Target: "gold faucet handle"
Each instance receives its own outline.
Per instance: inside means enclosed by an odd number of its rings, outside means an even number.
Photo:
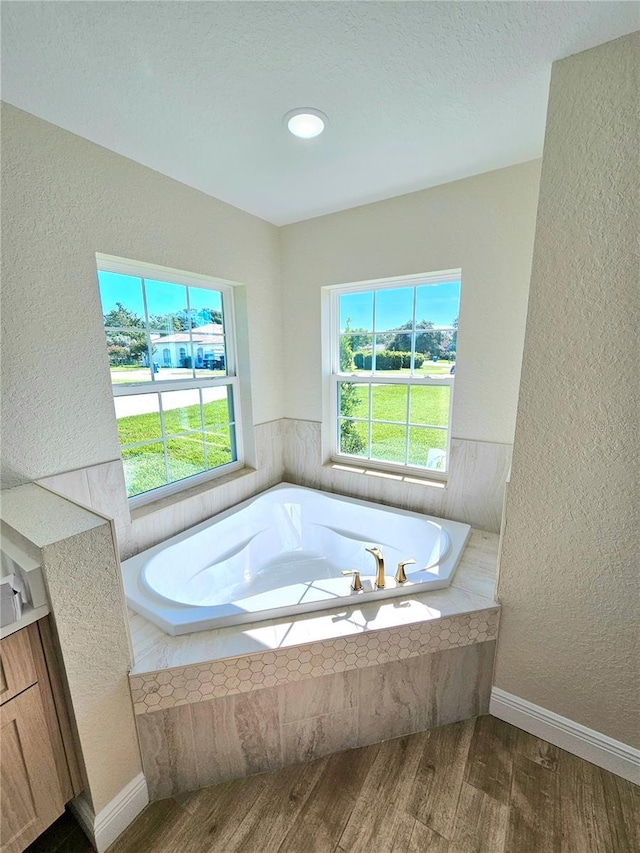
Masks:
[[[353,581],[350,587],[352,591],[361,591],[363,588],[360,575],[360,571],[356,570],[344,570],[340,573],[344,576],[353,575]]]
[[[404,567],[407,565],[411,565],[416,563],[415,559],[408,559],[398,563],[396,572],[395,577],[395,581],[400,584],[407,582],[407,577],[405,573]]]

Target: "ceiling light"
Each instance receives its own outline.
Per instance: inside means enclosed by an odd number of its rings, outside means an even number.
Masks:
[[[290,132],[297,137],[304,139],[310,139],[318,136],[323,132],[328,122],[328,118],[325,114],[318,110],[310,108],[298,108],[288,112],[284,117],[284,122]]]

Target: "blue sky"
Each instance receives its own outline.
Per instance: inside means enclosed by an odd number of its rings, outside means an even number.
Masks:
[[[436,326],[449,326],[459,313],[460,281],[418,286],[416,300],[416,320],[430,320]],[[141,278],[108,272],[98,271],[98,277],[103,313],[109,312],[119,302],[142,318],[144,316]],[[377,290],[376,298],[376,328],[380,331],[397,328],[411,319],[413,307],[413,286]],[[145,279],[145,287],[149,314],[165,314],[186,309],[186,286]],[[371,331],[373,320],[373,297],[372,290],[340,295],[340,328],[344,329],[347,317],[351,318],[351,328],[364,328]],[[219,291],[189,287],[190,306],[195,309],[208,308],[221,309],[221,297]]]
[[[459,313],[460,281],[439,284],[418,286],[416,298],[416,320],[429,320],[436,326],[449,326]],[[413,307],[413,287],[401,287],[378,290],[376,294],[376,329],[382,331],[397,328],[411,319]],[[340,295],[340,329],[344,330],[347,318],[351,319],[350,327],[371,330],[373,321],[373,295],[372,290]]]
[[[98,271],[98,277],[103,313],[108,313],[119,302],[142,318],[144,317],[141,278],[103,271]],[[177,312],[187,307],[185,286],[153,280],[145,279],[145,287],[149,314],[166,314],[170,312]],[[221,296],[219,291],[190,287],[188,291],[191,309],[200,309],[204,308],[221,309]]]

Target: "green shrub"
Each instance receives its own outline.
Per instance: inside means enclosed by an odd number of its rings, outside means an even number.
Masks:
[[[411,353],[404,351],[396,351],[384,350],[376,353],[376,366],[378,370],[392,370],[409,369],[411,365]],[[416,353],[415,360],[415,366],[418,367],[422,364],[423,359],[421,355]]]
[[[361,454],[365,448],[365,444],[362,438],[358,433],[356,423],[352,421],[344,419],[340,421],[340,451],[347,454],[356,455]]]
[[[403,368],[409,369],[411,365],[411,352],[401,351],[382,350],[376,353],[376,370],[399,370]],[[363,370],[372,370],[372,354],[360,351],[353,354],[353,358],[356,369]],[[420,368],[423,364],[425,360],[425,356],[421,353],[416,352],[414,359],[415,368]]]

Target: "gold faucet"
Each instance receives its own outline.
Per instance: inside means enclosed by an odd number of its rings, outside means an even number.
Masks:
[[[376,573],[375,588],[379,589],[383,589],[385,586],[384,561],[382,553],[378,547],[374,546],[374,547],[364,549],[373,555],[376,561]]]
[[[395,577],[395,581],[400,584],[407,582],[407,577],[404,568],[407,565],[415,564],[415,559],[408,559],[398,563],[396,572]]]
[[[361,591],[363,587],[360,576],[360,572],[357,570],[344,570],[340,573],[344,576],[353,575],[353,581],[350,587],[352,591],[356,592]]]

